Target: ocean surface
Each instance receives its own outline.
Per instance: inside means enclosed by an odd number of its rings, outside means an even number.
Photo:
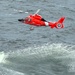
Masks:
[[[0,0],[0,75],[75,75],[75,0]],[[18,19],[23,18],[24,18],[30,14],[34,14],[38,9],[40,9],[42,10],[38,13],[41,15],[47,20],[50,21],[57,21],[61,16],[65,16],[64,27],[63,29],[55,29],[57,28],[52,29],[49,27],[35,27],[34,30],[29,30],[30,26],[29,25],[18,22]]]

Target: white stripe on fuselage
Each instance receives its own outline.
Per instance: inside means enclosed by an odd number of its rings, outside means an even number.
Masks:
[[[44,23],[46,24],[44,25],[49,26],[49,23],[47,22]]]

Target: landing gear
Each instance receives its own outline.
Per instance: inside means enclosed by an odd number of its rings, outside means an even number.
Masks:
[[[32,26],[31,25],[30,30],[34,30],[34,27]]]

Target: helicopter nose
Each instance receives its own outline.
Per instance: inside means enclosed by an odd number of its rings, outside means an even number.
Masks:
[[[24,19],[18,19],[18,21],[23,22],[24,22]]]

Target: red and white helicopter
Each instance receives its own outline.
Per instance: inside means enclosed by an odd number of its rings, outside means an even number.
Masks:
[[[36,27],[45,26],[49,26],[51,28],[55,28],[59,29],[64,28],[64,24],[63,23],[65,19],[65,17],[61,17],[58,21],[54,22],[49,22],[44,19],[41,15],[37,14],[40,10],[36,10],[38,11],[34,14],[31,14],[25,18],[23,19],[19,19],[17,20],[23,23],[31,25],[30,30],[34,29],[33,28],[33,26],[38,26]]]

